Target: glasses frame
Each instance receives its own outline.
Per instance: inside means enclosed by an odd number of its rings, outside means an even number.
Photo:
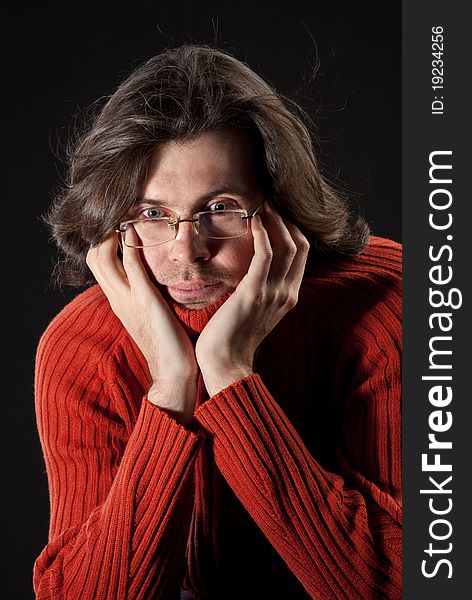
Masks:
[[[237,213],[241,214],[241,220],[248,220],[255,216],[266,200],[264,200],[258,204],[254,210],[250,213],[245,209],[230,209],[223,211],[201,211],[194,213],[190,219],[170,219],[162,216],[154,221],[167,221],[167,225],[172,229],[174,236],[168,240],[155,244],[143,246],[130,246],[124,242],[124,238],[129,225],[135,223],[142,221],[142,219],[135,219],[123,221],[119,225],[114,231],[121,236],[120,241],[128,247],[137,248],[146,248],[158,246],[173,240],[177,237],[179,224],[183,222],[191,222],[196,233],[207,239],[233,239],[247,235],[247,230],[239,235],[231,236],[210,236],[201,234],[198,229],[201,215],[212,214],[216,212]]]

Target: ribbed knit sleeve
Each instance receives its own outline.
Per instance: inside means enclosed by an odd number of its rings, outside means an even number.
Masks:
[[[106,380],[109,369],[106,364],[112,360],[122,329],[107,305],[92,294],[86,293],[48,327],[39,344],[36,369],[36,410],[38,429],[47,469],[51,509],[49,541],[34,564],[33,584],[38,599],[114,599],[178,598],[185,567],[185,550],[192,509],[192,479],[193,465],[200,442],[199,437],[179,424],[144,397],[138,405],[134,416],[121,408],[115,396],[130,394],[117,374],[115,382]]]
[[[332,386],[343,397],[337,399],[341,433],[336,443],[338,468],[335,472],[326,469],[311,453],[258,373],[238,381],[218,393],[197,410],[196,417],[202,428],[212,435],[215,460],[221,472],[249,514],[310,595],[319,600],[401,598],[401,424],[399,344],[401,340],[398,277],[387,273],[388,269],[399,270],[398,256],[391,260],[383,259],[382,273],[368,276],[376,293],[364,292],[370,304],[368,311],[359,309],[364,297],[358,290],[352,310],[340,300],[329,302],[320,312],[334,316],[334,336],[351,326],[336,356],[338,379]],[[287,358],[290,354],[290,340],[296,337],[295,326],[303,333],[295,341],[307,353],[312,341],[301,317],[298,325],[294,316],[281,351]],[[304,406],[324,401],[317,397],[317,391],[306,384]],[[359,285],[359,272],[353,269],[352,273],[342,273],[340,289],[348,289],[350,276]],[[293,373],[299,394],[301,377]],[[374,281],[382,275],[384,286]],[[325,353],[329,352],[329,341],[325,339]],[[317,290],[324,282],[317,280]],[[290,406],[289,397],[282,400]]]

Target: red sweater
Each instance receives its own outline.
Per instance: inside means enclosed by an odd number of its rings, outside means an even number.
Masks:
[[[400,245],[374,237],[363,255],[305,276],[298,303],[263,342],[256,355],[255,374],[232,384],[209,400],[200,377],[194,425],[186,429],[145,398],[150,376],[143,356],[112,311],[101,289],[95,285],[79,295],[50,323],[39,343],[35,386],[37,423],[47,471],[51,506],[49,541],[34,564],[34,587],[38,598],[86,600],[178,599],[181,586],[200,599],[285,598],[350,599],[401,598],[401,471],[400,360],[401,332]],[[220,303],[201,310],[172,307],[194,341]]]

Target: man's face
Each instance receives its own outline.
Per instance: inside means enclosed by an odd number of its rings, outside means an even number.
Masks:
[[[264,198],[256,174],[252,143],[248,133],[228,126],[226,129],[208,131],[190,142],[182,143],[171,141],[158,146],[151,160],[147,179],[141,191],[141,200],[146,201],[138,205],[129,218],[138,218],[140,212],[146,209],[160,207],[172,210],[179,218],[187,219],[197,212],[217,208],[244,208],[251,213]],[[249,226],[247,235],[231,239],[209,239],[198,235],[191,222],[179,223],[177,238],[160,245],[142,249],[143,260],[151,277],[178,303],[189,308],[201,308],[213,303],[234,290],[247,271],[253,255],[253,239]]]

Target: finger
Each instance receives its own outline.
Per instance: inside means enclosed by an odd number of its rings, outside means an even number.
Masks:
[[[140,242],[133,224],[129,223],[126,235],[126,239],[129,245],[123,244],[123,265],[129,280],[131,287],[140,286],[150,287],[150,281],[144,265],[141,258],[140,249],[133,246],[138,246]]]
[[[127,277],[117,253],[118,251],[118,237],[113,232],[99,244],[90,248],[86,256],[86,262],[100,286],[107,295],[109,291],[122,289],[123,287],[127,287]]]
[[[129,229],[127,232],[127,240],[130,246],[123,244],[123,265],[126,272],[131,289],[137,290],[141,294],[151,292],[152,296],[157,298],[164,304],[166,304],[158,288],[154,285],[149,276],[141,257],[141,252],[139,248],[130,245],[139,245],[140,241],[133,224],[129,224]]]
[[[273,254],[269,237],[265,228],[259,215],[255,215],[251,220],[251,227],[254,243],[254,254],[247,273],[245,277],[246,282],[253,286],[258,286],[266,284],[271,265]]]
[[[273,256],[271,267],[268,279],[274,283],[278,281],[283,281],[291,268],[292,263],[297,253],[297,247],[286,224],[282,218],[275,210],[269,201],[265,206],[264,217],[265,215],[264,224],[272,244]]]
[[[287,285],[297,291],[298,293],[305,271],[310,245],[306,237],[302,233],[298,227],[292,223],[287,222],[286,225],[297,248],[297,251],[285,280]]]

